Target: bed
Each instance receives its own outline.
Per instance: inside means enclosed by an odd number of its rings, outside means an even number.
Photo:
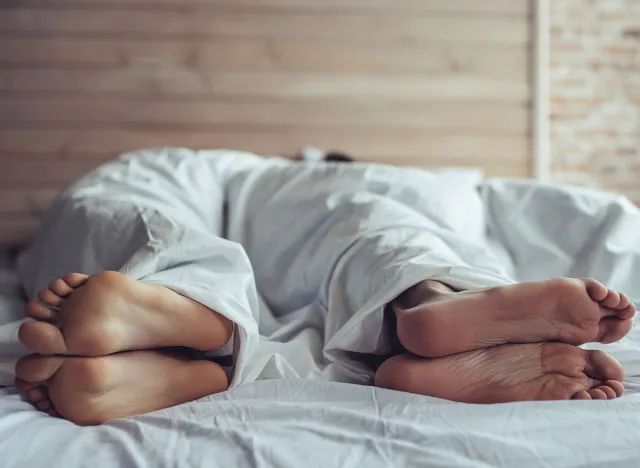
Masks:
[[[0,384],[10,386],[0,389],[0,449],[3,467],[158,466],[433,466],[451,467],[500,466],[636,466],[638,461],[640,402],[640,329],[636,324],[629,335],[618,343],[604,347],[626,368],[626,394],[619,400],[518,403],[495,405],[469,405],[333,380],[320,374],[306,378],[278,378],[278,371],[266,362],[260,364],[264,378],[200,400],[142,416],[113,421],[98,427],[83,428],[35,411],[11,386],[14,359],[26,352],[15,339],[24,301],[10,257],[4,257],[0,274],[0,342],[3,358],[0,362]],[[548,186],[518,180],[490,179],[480,184],[479,191],[492,221],[488,226],[524,226],[531,219],[549,216],[548,204],[555,203],[555,216],[565,217],[569,206],[581,207],[583,216],[574,219],[579,225],[583,220],[608,219],[606,234],[599,223],[588,222],[581,241],[569,232],[563,237],[543,229],[528,238],[530,249],[519,248],[513,258],[498,246],[511,245],[522,238],[516,227],[507,234],[492,234],[499,242],[486,245],[515,277],[534,280],[542,272],[524,266],[526,256],[548,257],[544,272],[567,271],[571,266],[587,260],[587,256],[562,254],[557,249],[574,249],[589,245],[594,235],[608,238],[603,251],[632,258],[632,264],[620,266],[597,260],[591,262],[591,274],[630,293],[631,298],[638,303],[638,281],[630,272],[637,268],[638,252],[633,233],[626,243],[623,234],[630,221],[638,223],[638,212],[620,197],[594,191]],[[225,157],[238,161],[242,155],[226,152],[213,152],[199,157],[219,161]],[[308,354],[309,348],[292,339],[288,354]],[[273,352],[268,342],[258,356]],[[361,167],[389,173],[387,167]],[[460,195],[455,203],[458,207],[465,201]],[[162,158],[161,151],[156,151],[154,162]]]
[[[469,180],[495,226],[523,227],[509,231],[511,251],[495,241],[482,245],[500,259],[507,273],[522,280],[569,273],[576,262],[592,262],[587,270],[628,292],[640,306],[639,266],[623,259],[637,254],[639,222],[625,225],[626,202],[607,194],[551,187],[532,192],[529,180],[507,181],[499,178],[543,176],[548,170],[536,157],[540,144],[532,52],[536,49],[534,3],[524,0],[449,1],[423,0],[248,0],[241,2],[193,0],[105,0],[48,2],[37,0],[3,4],[0,18],[0,247],[0,466],[59,468],[129,466],[339,466],[538,467],[637,466],[640,460],[640,326],[636,324],[625,340],[605,348],[625,366],[627,394],[616,401],[523,403],[496,405],[468,405],[321,378],[281,378],[275,365],[271,376],[201,400],[142,416],[114,421],[98,427],[83,428],[36,412],[12,387],[14,361],[27,352],[16,339],[25,299],[15,274],[15,248],[29,245],[43,212],[66,184],[121,153],[145,147],[234,148],[261,154],[291,156],[306,145],[343,150],[358,160],[431,169],[445,167]],[[517,243],[532,238],[517,200],[533,200],[539,221],[548,216],[547,207],[578,206],[587,219],[611,220],[610,249],[619,253],[621,269],[575,250],[589,240],[547,232],[535,249]],[[523,267],[531,257],[547,259],[545,271]],[[482,183],[468,167],[475,167],[494,179]],[[586,222],[572,233],[592,232],[594,226]],[[561,251],[546,248],[563,239]]]

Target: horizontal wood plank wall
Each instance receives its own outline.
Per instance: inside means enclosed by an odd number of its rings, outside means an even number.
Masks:
[[[173,145],[197,148],[229,148],[289,156],[305,145],[348,151],[361,160],[420,166],[483,166],[489,175],[528,176],[530,169],[530,102],[531,0],[6,0],[0,3],[0,243],[11,243],[31,233],[38,217],[61,187],[119,153],[142,147]]]

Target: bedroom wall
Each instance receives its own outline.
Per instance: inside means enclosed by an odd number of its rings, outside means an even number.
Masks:
[[[530,101],[529,68],[531,17],[529,0],[131,0],[9,0],[0,4],[0,238],[16,238],[33,229],[37,215],[63,185],[118,153],[141,147],[171,145],[204,148],[224,147],[290,156],[306,144],[352,152],[358,159],[428,167],[447,165],[483,166],[490,175],[528,176],[530,172]]]
[[[564,0],[551,2],[551,144],[554,180],[621,191],[640,204],[640,0]]]

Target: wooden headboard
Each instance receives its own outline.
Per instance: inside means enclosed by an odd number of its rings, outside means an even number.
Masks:
[[[523,0],[5,0],[0,5],[0,243],[13,242],[32,230],[38,214],[62,186],[120,152],[143,147],[170,145],[197,148],[234,148],[266,154],[291,155],[305,145],[346,151],[361,160],[420,166],[483,166],[489,175],[530,176],[531,92],[530,75],[532,24],[531,1]]]

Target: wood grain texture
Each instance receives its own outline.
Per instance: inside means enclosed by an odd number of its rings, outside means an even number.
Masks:
[[[530,101],[531,1],[525,0],[7,0],[0,3],[0,245],[25,239],[37,225],[37,219],[62,187],[120,153],[144,147],[183,146],[197,149],[227,148],[290,156],[306,145],[349,152],[360,160],[428,168],[447,166],[482,166],[488,175],[527,177],[530,165]]]
[[[17,215],[30,215],[36,217],[41,215],[51,203],[59,191],[55,188],[40,188],[25,190],[22,188],[5,188],[0,189],[0,216]]]
[[[297,127],[340,130],[346,127],[355,130],[369,129],[370,131],[407,130],[481,133],[487,135],[513,135],[525,138],[529,125],[529,109],[523,106],[511,105],[480,105],[466,102],[430,103],[428,113],[423,102],[377,100],[379,99],[267,100],[262,101],[212,100],[164,102],[151,99],[114,99],[71,96],[67,98],[38,98],[24,99],[0,96],[0,127],[37,126],[64,128],[141,128],[167,130],[185,129],[240,128],[283,128],[298,131]],[[4,131],[6,139],[11,136]]]
[[[24,191],[59,188],[67,185],[70,178],[76,179],[102,164],[112,159],[113,155],[94,153],[91,158],[75,155],[56,160],[56,153],[20,154],[19,160],[4,162],[5,171],[0,174],[0,183],[4,190],[8,189],[12,191],[21,189]],[[359,161],[366,162],[385,163],[392,159],[394,164],[400,166],[408,166],[426,169],[448,167],[477,167],[478,158],[477,154],[460,152],[454,155],[433,156],[426,162],[422,154],[404,154],[399,152],[378,154],[370,153],[363,157],[358,157]],[[527,177],[527,173],[523,168],[518,158],[510,160],[502,155],[488,154],[483,159],[483,168],[487,176]],[[16,212],[20,210],[5,207],[1,212]],[[34,176],[38,174],[38,184],[34,183]],[[251,150],[249,143],[245,148]],[[326,145],[327,150],[333,148]],[[351,153],[357,157],[359,153]],[[36,209],[32,207],[31,212]]]
[[[489,15],[493,18],[497,15],[508,15],[525,16],[530,14],[529,0],[374,0],[234,0],[76,0],[5,0],[5,7],[54,7],[65,6],[100,9],[116,8],[148,8],[153,9],[164,8],[182,10],[186,8],[219,8],[223,7],[240,8],[280,9],[285,8],[312,11],[369,11],[398,12],[415,11],[436,14]]]
[[[98,12],[83,10],[47,10],[23,8],[4,10],[0,16],[0,34],[14,34],[31,35],[36,31],[41,35],[68,35],[80,37],[183,38],[254,37],[330,40],[360,39],[365,47],[372,38],[382,37],[386,39],[407,40],[449,41],[493,44],[526,45],[529,39],[529,30],[527,21],[515,21],[510,18],[500,18],[436,17],[429,15],[353,12],[301,12],[293,10],[250,12],[240,9],[224,9],[220,11],[163,11],[159,10],[143,11],[133,10],[129,11],[107,10]]]
[[[130,96],[146,96],[158,98],[173,97],[181,98],[226,97],[269,99],[308,98],[324,99],[332,97],[349,98],[353,97],[419,101],[462,101],[477,100],[526,104],[529,99],[529,87],[526,81],[502,80],[472,76],[443,74],[439,76],[345,74],[245,73],[232,73],[209,71],[177,70],[67,70],[6,70],[0,70],[0,92],[47,92],[120,94]]]
[[[342,41],[338,47],[334,42],[300,41],[295,42],[285,39],[243,39],[225,38],[214,41],[198,40],[163,39],[159,40],[85,39],[52,38],[46,41],[25,37],[4,37],[0,53],[1,68],[56,69],[92,69],[120,70],[129,68],[152,69],[223,70],[227,72],[271,72],[361,74],[458,74],[522,82],[527,79],[527,56],[520,47],[467,44],[404,43],[399,41],[381,41],[373,47],[363,47],[362,43]]]
[[[185,132],[158,131],[84,130],[67,131],[61,130],[4,130],[0,132],[0,151],[10,155],[13,147],[20,145],[24,152],[51,153],[58,157],[50,163],[65,162],[64,158],[104,158],[137,148],[159,146],[178,146],[198,149],[213,148],[231,148],[266,154],[277,154],[292,155],[297,149],[307,145],[314,145],[324,149],[340,149],[352,153],[360,159],[374,158],[382,162],[395,163],[395,155],[422,158],[428,166],[436,159],[442,164],[456,165],[457,160],[473,161],[480,166],[488,159],[514,160],[522,164],[522,154],[527,154],[527,140],[518,136],[489,136],[481,134],[473,135],[466,133],[428,133],[417,131],[393,131],[383,132],[362,130],[358,131],[323,131],[315,129],[293,131],[269,132],[250,130],[233,132],[229,131]],[[4,170],[0,178],[8,183],[11,179],[10,171]],[[11,167],[12,160],[4,157],[3,168]],[[16,159],[20,158],[20,153],[16,152]],[[292,148],[288,152],[281,148]],[[48,177],[44,174],[37,177]]]
[[[26,247],[31,239],[34,235],[39,225],[38,219],[30,216],[20,216],[16,218],[10,218],[2,216],[4,217],[0,217],[0,248],[15,248]]]

